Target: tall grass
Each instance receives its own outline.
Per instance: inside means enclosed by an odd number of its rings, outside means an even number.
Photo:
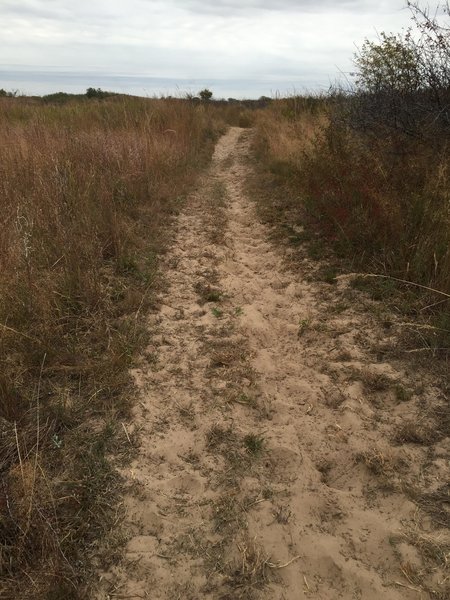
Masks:
[[[446,147],[434,148],[413,140],[408,143],[382,131],[377,136],[365,137],[334,121],[332,112],[335,108],[331,100],[322,100],[322,109],[313,111],[306,109],[294,114],[290,108],[294,99],[276,101],[272,107],[259,115],[257,150],[271,170],[297,193],[299,210],[307,213],[326,238],[337,243],[341,250],[364,264],[394,275],[407,278],[448,292],[450,288],[450,230],[449,211],[450,157]]]
[[[280,184],[286,186],[288,200],[286,206],[318,231],[322,239],[328,240],[340,256],[350,258],[354,267],[406,280],[450,294],[450,154],[448,144],[406,136],[385,126],[380,122],[368,132],[353,128],[350,120],[352,97],[327,97],[311,103],[309,99],[293,98],[275,101],[268,109],[259,113],[256,142],[258,154]],[[433,300],[440,303],[442,326],[448,329],[448,297],[437,295]]]
[[[163,248],[170,217],[210,154],[219,127],[205,108],[181,101],[134,99],[120,96],[104,100],[76,101],[58,106],[20,98],[0,98],[0,472],[0,597],[23,598],[86,598],[85,582],[92,566],[89,561],[117,518],[118,480],[108,456],[113,449],[120,454],[121,421],[128,415],[133,394],[128,369],[145,336],[139,318],[152,299],[151,291],[156,271],[157,255]]]

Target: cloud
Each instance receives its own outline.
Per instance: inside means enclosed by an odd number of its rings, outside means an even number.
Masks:
[[[396,31],[408,22],[408,13],[404,11],[404,0],[334,0],[129,0],[0,0],[0,17],[2,24],[2,64],[34,67],[40,73],[51,65],[62,70],[163,78],[233,80],[234,94],[237,81],[259,81],[271,86],[276,82],[290,89],[303,81],[309,87],[323,87],[335,78],[338,70],[349,71],[355,43],[360,45],[365,37],[375,37],[376,30]],[[0,88],[5,86],[0,77]]]
[[[316,13],[328,11],[339,12],[346,11],[375,12],[387,9],[392,3],[385,0],[268,0],[249,0],[245,1],[235,0],[217,0],[213,1],[209,0],[172,0],[172,3],[179,6],[196,13],[231,15],[243,13],[249,14],[261,11],[286,12],[295,12],[297,13],[312,12]]]
[[[169,18],[172,12],[185,12],[197,15],[208,15],[241,17],[254,15],[262,12],[293,13],[353,12],[355,14],[388,12],[405,4],[402,0],[324,0],[132,0],[125,2],[118,0],[64,0],[1,0],[0,15],[10,17],[44,19],[54,21],[69,21],[94,18],[102,21],[121,16],[125,21],[133,18],[133,14],[147,16],[164,11]]]

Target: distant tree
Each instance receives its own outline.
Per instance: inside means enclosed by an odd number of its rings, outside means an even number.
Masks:
[[[94,98],[101,99],[114,95],[110,92],[101,90],[101,88],[97,88],[89,87],[86,91],[86,96],[91,99]]]
[[[19,94],[19,90],[7,91],[2,88],[1,90],[0,88],[0,97],[17,97]]]
[[[71,100],[76,98],[80,98],[81,95],[70,94],[63,92],[54,93],[42,96],[42,101],[45,103],[65,103]]]
[[[257,102],[260,107],[265,107],[269,105],[272,101],[273,100],[269,97],[265,96],[261,96],[258,100]]]
[[[202,101],[206,102],[210,101],[213,95],[213,92],[206,88],[199,92],[199,96]]]

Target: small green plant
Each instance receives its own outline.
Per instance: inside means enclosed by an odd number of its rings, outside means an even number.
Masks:
[[[242,307],[236,307],[234,313],[235,311],[235,316],[240,316],[242,315],[244,311],[243,311]]]
[[[211,310],[212,314],[217,318],[221,318],[223,315],[223,310],[218,307],[213,307]]]
[[[233,400],[237,403],[242,405],[251,407],[256,408],[257,406],[257,399],[244,393],[241,393]]]
[[[264,444],[264,439],[261,435],[253,434],[247,434],[244,438],[244,445],[248,453],[255,456],[261,454]]]
[[[205,294],[205,298],[207,302],[220,302],[222,299],[222,293],[216,290],[210,290]]]
[[[412,391],[407,389],[400,384],[395,385],[395,393],[396,399],[400,402],[406,402],[410,400],[413,394],[413,392]]]
[[[301,319],[299,323],[298,336],[300,337],[307,331],[310,326],[310,320],[308,319]]]
[[[57,435],[59,434],[54,434],[52,437],[52,442],[55,448],[59,449],[62,447],[63,443],[62,439]]]

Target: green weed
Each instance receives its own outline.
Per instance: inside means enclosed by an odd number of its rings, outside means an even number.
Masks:
[[[246,449],[248,453],[254,456],[257,456],[262,453],[264,446],[264,439],[261,435],[253,434],[247,434],[244,438],[243,442]]]
[[[217,318],[219,319],[219,318],[223,317],[223,310],[218,307],[213,307],[211,310],[212,314]]]

